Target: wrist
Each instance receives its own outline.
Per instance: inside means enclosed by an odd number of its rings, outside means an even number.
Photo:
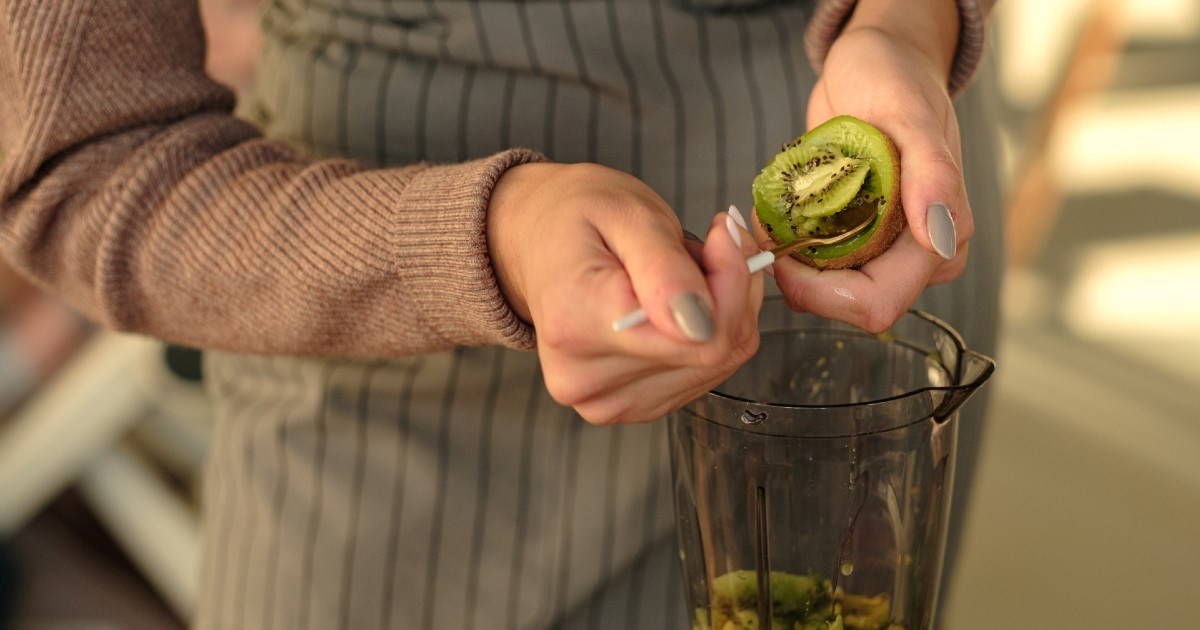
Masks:
[[[932,68],[948,81],[950,76],[958,46],[960,24],[957,0],[857,0],[856,6],[842,32],[843,36],[859,29],[872,30],[884,34],[918,53],[930,63]]]
[[[525,289],[526,283],[520,269],[519,258],[522,248],[528,248],[528,239],[532,230],[529,224],[534,212],[531,208],[541,186],[562,166],[549,162],[530,162],[511,167],[502,174],[495,184],[488,202],[487,213],[487,237],[489,257],[501,291],[513,311],[528,324],[532,322]]]

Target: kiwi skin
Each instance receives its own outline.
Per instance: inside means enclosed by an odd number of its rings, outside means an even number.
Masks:
[[[805,255],[808,248],[803,248],[791,254],[793,258],[814,268],[826,270],[859,268],[887,250],[907,225],[903,208],[900,202],[900,156],[895,144],[887,134],[863,121],[850,116],[838,116],[817,127],[785,146],[793,146],[804,141],[807,136],[829,125],[847,124],[862,125],[876,132],[883,138],[894,175],[890,189],[883,192],[883,202],[877,212],[876,225],[870,237],[855,249],[841,256],[827,257]],[[785,243],[768,229],[768,234],[779,244]]]

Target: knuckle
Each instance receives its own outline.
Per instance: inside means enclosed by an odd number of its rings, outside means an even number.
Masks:
[[[757,326],[746,325],[738,327],[728,335],[696,349],[692,363],[693,371],[692,386],[697,387],[712,381],[723,381],[758,351],[760,339],[757,333]]]
[[[782,292],[784,301],[788,308],[795,312],[808,312],[808,283],[793,283],[788,289]]]
[[[588,347],[595,337],[586,333],[569,310],[560,307],[555,299],[545,299],[540,310],[540,321],[536,322],[537,337],[539,346],[566,355],[576,354]]]
[[[889,300],[882,300],[873,304],[866,310],[862,324],[863,329],[872,334],[879,334],[888,330],[903,314],[904,310],[899,304]]]
[[[726,334],[722,335],[704,346],[697,349],[694,364],[705,373],[729,370],[741,364],[757,351],[758,338],[755,327],[751,325],[739,325]]]
[[[956,213],[955,222],[956,235],[960,243],[964,243],[972,238],[975,232],[975,227],[971,212],[969,207],[964,207],[963,210]]]
[[[674,217],[673,213],[668,212],[648,213],[649,209],[665,209],[665,202],[648,186],[638,178],[618,170],[594,163],[581,163],[569,166],[568,177],[577,184],[577,189],[586,190],[588,207],[597,210],[608,220],[637,224],[648,220],[660,220],[667,217]]]
[[[574,406],[576,413],[588,423],[597,426],[609,426],[628,423],[632,421],[633,411],[629,403],[615,401],[609,398],[608,398]]]
[[[960,180],[962,176],[961,167],[950,148],[943,142],[939,142],[936,147],[926,158],[930,163],[942,165],[952,170]]]
[[[537,327],[537,342],[539,346],[546,349],[563,350],[569,347],[572,343],[572,337],[563,327],[555,325],[553,321],[544,320]]]
[[[704,371],[709,371],[720,368],[723,364],[727,362],[730,352],[731,344],[727,338],[721,337],[703,346],[696,349],[695,356],[694,365]]]
[[[617,423],[614,418],[590,406],[584,405],[579,405],[575,407],[576,413],[585,421],[589,424],[597,426],[610,426]]]
[[[756,325],[752,325],[745,328],[739,344],[740,352],[738,363],[739,365],[756,355],[760,348],[761,342],[761,337]]]
[[[757,353],[760,343],[760,338],[756,325],[751,323],[737,327],[733,339],[727,361],[735,368],[744,363]]]
[[[573,184],[582,185],[587,185],[596,182],[601,182],[609,180],[617,174],[613,169],[597,163],[591,162],[580,162],[566,165],[563,170],[565,180]]]
[[[574,378],[564,374],[560,371],[545,368],[544,381],[546,390],[555,401],[562,405],[570,407],[576,407],[583,404],[595,395],[595,386],[590,384],[587,380]]]

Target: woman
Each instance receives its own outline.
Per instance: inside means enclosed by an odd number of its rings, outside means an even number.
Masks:
[[[152,3],[63,1],[34,7],[4,0],[0,36],[0,83],[8,87],[0,128],[3,244],[13,263],[103,324],[206,349],[206,375],[218,412],[205,493],[205,563],[196,627],[657,628],[687,626],[675,554],[663,423],[650,422],[722,380],[754,351],[762,283],[740,261],[757,249],[745,222],[718,210],[747,203],[750,179],[781,143],[834,114],[856,114],[891,133],[902,154],[908,233],[864,270],[819,274],[788,259],[777,263],[773,277],[790,305],[879,331],[889,325],[930,285],[961,279],[923,294],[921,304],[947,318],[985,349],[993,333],[999,255],[995,190],[981,187],[985,212],[972,217],[960,171],[958,123],[948,94],[965,86],[982,50],[983,9],[971,0],[915,3],[893,0],[790,2],[619,0],[276,0],[266,9],[259,87],[245,107],[253,126],[231,116],[232,97],[202,75],[203,41],[195,8],[183,0]],[[640,303],[649,312],[650,324],[616,334],[608,324]],[[704,246],[686,246],[681,227],[706,235]],[[972,241],[976,218],[989,227]]]

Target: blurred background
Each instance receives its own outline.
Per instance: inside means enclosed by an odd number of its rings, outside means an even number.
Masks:
[[[990,388],[991,416],[958,572],[943,627],[956,629],[1070,628],[1197,627],[1191,598],[1200,580],[1200,158],[1200,3],[1195,0],[1002,0],[994,15],[989,53],[998,70],[1006,167],[1009,251],[999,368]],[[17,629],[182,628],[194,594],[196,561],[195,472],[204,453],[206,413],[194,353],[93,331],[81,318],[0,267],[0,623]],[[210,72],[241,92],[253,84],[257,0],[202,0],[212,36]],[[32,423],[32,417],[68,420]]]

